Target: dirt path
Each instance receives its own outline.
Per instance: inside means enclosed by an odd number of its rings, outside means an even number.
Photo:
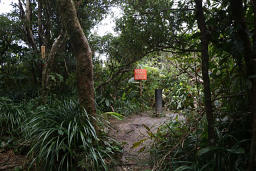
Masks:
[[[18,168],[22,168],[26,162],[26,156],[22,155],[15,155],[14,151],[12,150],[4,151],[6,150],[0,149],[0,171],[5,170],[21,170]]]
[[[133,115],[123,119],[122,121],[116,120],[111,120],[111,124],[114,129],[110,130],[110,135],[120,142],[124,144],[123,150],[123,154],[120,165],[113,170],[122,171],[140,171],[151,170],[150,155],[148,151],[151,140],[148,137],[147,130],[144,125],[148,126],[152,132],[156,132],[158,127],[162,124],[175,117],[176,117],[176,114],[165,113],[164,116],[158,117],[154,117],[152,112],[148,112],[137,115]],[[132,148],[133,144],[147,137],[148,139],[143,142],[143,144],[136,148]],[[145,149],[142,153],[138,151],[145,145]]]

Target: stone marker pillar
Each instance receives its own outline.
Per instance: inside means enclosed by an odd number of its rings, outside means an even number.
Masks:
[[[156,113],[157,115],[162,113],[162,89],[155,89],[155,97],[156,107],[155,110],[156,108]]]

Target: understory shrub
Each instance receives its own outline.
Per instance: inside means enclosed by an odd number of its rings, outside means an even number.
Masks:
[[[146,102],[146,100],[141,97],[139,97],[139,92],[132,92],[132,88],[128,90],[123,92],[119,96],[112,98],[114,97],[108,97],[108,98],[100,96],[96,97],[98,107],[104,114],[104,112],[108,112],[110,111],[119,113],[125,115],[134,114],[140,112],[144,110],[149,110],[149,108]]]
[[[236,139],[228,129],[229,123],[220,122],[215,124],[216,141],[214,146],[209,146],[207,139],[208,136],[207,131],[207,124],[205,116],[196,115],[191,112],[190,115],[187,115],[185,120],[178,120],[178,118],[167,123],[159,128],[157,132],[151,137],[154,140],[150,151],[154,162],[154,169],[159,170],[168,170],[181,171],[185,170],[202,171],[208,171],[221,170],[225,171],[234,170],[245,170],[248,159],[248,155],[244,152],[247,151],[249,147],[249,143],[248,139]]]
[[[14,103],[11,99],[4,97],[0,97],[0,136],[20,136],[21,130],[21,125],[25,117],[25,113],[26,114],[23,109],[23,105],[22,103],[18,104],[19,103]]]
[[[88,170],[107,170],[107,164],[106,162],[116,150],[119,150],[114,141],[101,136],[100,138],[97,136],[94,128],[91,122],[93,118],[89,117],[85,110],[80,108],[76,102],[72,101],[67,101],[61,102],[57,101],[49,105],[39,106],[34,110],[32,115],[27,119],[24,125],[24,131],[26,139],[31,143],[31,148],[28,155],[31,160],[31,167],[38,167],[39,169],[50,170],[72,170],[80,168],[84,168]]]

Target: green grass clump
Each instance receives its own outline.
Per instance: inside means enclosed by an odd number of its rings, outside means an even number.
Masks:
[[[25,113],[23,109],[21,108],[23,107],[22,104],[18,104],[14,103],[11,99],[4,97],[0,97],[0,135],[1,137],[6,136],[19,136],[21,132],[21,129],[20,129],[25,116]]]
[[[88,170],[106,170],[107,166],[105,159],[110,157],[115,150],[115,146],[108,142],[103,141],[102,138],[98,138],[95,130],[91,122],[92,119],[85,110],[80,108],[78,104],[72,101],[65,101],[63,102],[57,102],[47,106],[41,106],[37,108],[31,116],[25,123],[24,130],[27,139],[31,144],[31,149],[28,154],[32,161],[31,166],[46,170],[76,170],[82,167]]]

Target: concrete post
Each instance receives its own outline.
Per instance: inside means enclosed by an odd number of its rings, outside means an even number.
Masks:
[[[156,114],[161,114],[162,112],[162,89],[155,89],[155,95],[156,109]]]

